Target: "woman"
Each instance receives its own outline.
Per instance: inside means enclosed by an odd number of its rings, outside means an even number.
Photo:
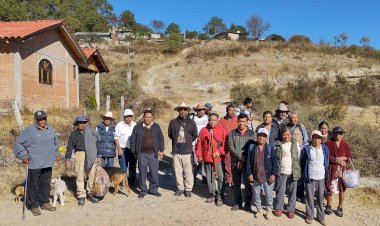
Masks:
[[[343,139],[344,130],[338,126],[332,130],[333,139],[326,142],[330,152],[329,157],[328,180],[326,185],[327,195],[326,197],[327,201],[325,212],[327,214],[333,213],[331,206],[333,190],[335,190],[333,185],[335,185],[335,189],[337,186],[337,192],[339,192],[339,204],[337,208],[336,215],[342,218],[343,214],[343,210],[344,194],[346,187],[343,183],[342,178],[343,173],[347,168],[347,164],[352,158],[352,154],[349,146]]]
[[[329,125],[326,121],[322,121],[322,123],[321,121],[318,127],[321,132],[323,136],[322,139],[322,143],[324,143],[324,145],[327,141],[332,139],[332,136],[330,131],[329,130]]]
[[[289,128],[285,127],[281,131],[281,141],[276,141],[274,149],[276,154],[276,158],[280,169],[276,179],[277,183],[276,190],[276,195],[275,214],[278,218],[282,215],[283,211],[285,191],[288,190],[287,197],[288,195],[288,206],[287,208],[288,218],[293,219],[295,216],[294,212],[295,210],[296,199],[297,183],[301,176],[300,161],[300,147],[296,140],[292,138],[291,132]]]

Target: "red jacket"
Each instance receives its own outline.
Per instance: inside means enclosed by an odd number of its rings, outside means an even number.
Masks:
[[[209,163],[213,163],[212,152],[210,148],[210,144],[211,136],[209,130],[211,130],[211,128],[208,124],[206,127],[201,129],[200,133],[197,139],[196,150],[196,154],[198,158],[199,159],[205,162]],[[212,143],[214,150],[214,152],[218,152],[219,156],[215,158],[216,162],[221,162],[221,158],[225,155],[225,149],[227,145],[227,131],[219,124],[212,128],[212,129],[214,136]]]
[[[238,126],[238,120],[236,114],[234,117],[229,120],[228,118],[227,120],[227,116],[222,117],[219,121],[222,126],[226,129],[227,133],[228,133],[233,130],[237,128]]]

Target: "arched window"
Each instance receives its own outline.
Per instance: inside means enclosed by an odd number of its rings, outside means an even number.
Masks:
[[[39,66],[39,83],[44,84],[52,85],[52,75],[53,69],[52,71],[52,66],[51,62],[45,59],[44,59],[40,61]]]

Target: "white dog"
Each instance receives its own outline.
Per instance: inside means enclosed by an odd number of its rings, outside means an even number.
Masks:
[[[56,203],[59,195],[59,198],[61,206],[64,206],[64,194],[67,188],[65,181],[61,180],[61,178],[59,177],[57,178],[51,179],[51,187],[54,193],[53,198],[53,206],[56,207]]]

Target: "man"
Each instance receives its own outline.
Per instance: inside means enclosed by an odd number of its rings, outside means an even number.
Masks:
[[[274,147],[275,141],[279,138],[280,134],[280,128],[279,124],[275,121],[273,121],[272,114],[273,113],[269,111],[265,111],[263,114],[263,123],[258,126],[257,127],[255,131],[257,133],[260,128],[265,128],[269,131],[269,135],[267,139],[267,142],[273,147]]]
[[[242,209],[243,200],[241,192],[241,184],[243,180],[245,187],[244,202],[245,203],[244,207],[247,211],[251,211],[252,190],[252,186],[249,184],[247,174],[245,169],[246,163],[244,153],[247,144],[254,139],[254,132],[248,129],[248,116],[244,114],[238,115],[238,128],[231,131],[228,135],[228,145],[231,156],[232,173],[233,179],[234,201],[235,203],[231,210],[235,211],[241,209]]]
[[[209,121],[208,126],[202,129],[197,140],[196,150],[196,154],[200,162],[204,162],[204,166],[206,171],[207,182],[210,194],[210,197],[206,201],[207,203],[211,203],[215,202],[218,207],[222,206],[223,204],[221,195],[221,191],[223,183],[223,171],[221,161],[225,153],[225,149],[227,133],[225,129],[218,123],[219,119],[219,115],[215,113],[211,113],[209,116]]]
[[[266,142],[269,133],[268,129],[262,128],[258,130],[257,138],[257,142],[250,144],[247,153],[247,168],[248,177],[249,181],[253,184],[253,190],[254,202],[257,209],[255,216],[255,218],[261,218],[262,214],[261,197],[261,187],[265,188],[264,189],[266,201],[266,219],[268,220],[272,219],[273,198],[272,192],[274,188],[275,181],[275,177],[278,173],[278,163],[276,159],[275,153],[271,145]]]
[[[323,203],[325,191],[325,184],[327,180],[329,161],[329,151],[326,145],[321,144],[322,135],[320,131],[314,130],[311,134],[311,144],[303,148],[301,152],[301,168],[304,179],[306,190],[306,218],[305,222],[308,224],[312,224],[314,217],[314,198],[316,198],[317,216],[317,220],[321,225],[326,225],[325,216],[323,209]]]
[[[289,111],[288,104],[286,101],[281,101],[278,107],[275,112],[275,116],[274,121],[275,121],[279,124],[280,128],[281,128],[287,124],[289,123],[288,116]]]
[[[130,142],[131,152],[138,156],[138,164],[140,176],[139,179],[140,193],[138,197],[141,199],[145,197],[147,193],[160,198],[161,194],[158,192],[159,174],[158,176],[159,162],[158,158],[162,159],[164,155],[164,139],[163,134],[159,125],[153,122],[153,112],[150,110],[144,110],[143,117],[144,121],[140,123],[135,126],[132,133]],[[149,192],[146,185],[146,183],[148,166],[149,166],[150,177]]]
[[[226,108],[226,115],[222,118],[220,120],[220,124],[224,127],[228,134],[229,133],[238,127],[238,122],[236,114],[235,116],[236,111],[235,107],[232,105],[228,105]],[[224,162],[224,166],[226,181],[229,187],[232,185],[232,181],[231,164],[231,159],[230,150],[228,147],[226,150]]]
[[[81,116],[76,117],[73,124],[76,126],[76,129],[70,134],[65,157],[65,166],[68,171],[71,167],[70,162],[72,155],[73,149],[75,156],[75,168],[76,180],[78,203],[79,206],[84,206],[85,202],[86,194],[87,192],[88,199],[93,203],[98,203],[99,199],[93,196],[92,192],[95,176],[96,163],[100,163],[101,157],[99,150],[99,140],[98,133],[87,125],[88,120],[89,121],[88,117],[84,115],[79,115]],[[87,176],[87,184],[85,189],[85,180]]]
[[[295,112],[290,112],[288,116],[289,121],[290,122],[284,126],[289,129],[290,129],[292,137],[296,140],[299,145],[300,145],[301,149],[309,144],[308,141],[309,140],[307,132],[305,126],[299,123],[298,120],[298,114]],[[304,190],[304,185],[303,178],[302,178],[298,181],[297,186],[297,201],[302,202],[304,202],[305,197]]]
[[[41,215],[40,207],[43,210],[55,211],[57,209],[50,205],[50,185],[52,173],[52,167],[56,161],[61,161],[61,156],[58,150],[58,140],[53,127],[47,124],[47,116],[45,112],[40,110],[34,113],[34,117],[35,123],[21,132],[20,136],[16,139],[13,152],[17,158],[21,159],[23,164],[27,164],[28,165],[26,205],[31,211],[34,216]]]
[[[116,155],[116,150],[114,134],[115,132],[115,127],[112,123],[114,119],[113,120],[113,116],[112,112],[106,112],[103,117],[103,122],[99,124],[96,128],[96,130],[99,136],[99,146],[100,154],[102,157],[102,167],[113,167],[114,161],[114,159]]]
[[[119,161],[120,168],[126,173],[128,167],[128,179],[129,185],[134,185],[136,178],[136,167],[137,159],[131,151],[130,146],[130,139],[133,130],[136,124],[132,119],[134,114],[131,109],[125,109],[123,115],[124,116],[123,121],[119,122],[115,128],[115,140]]]
[[[202,128],[206,127],[208,123],[208,117],[205,113],[206,107],[205,109],[204,104],[200,103],[198,103],[194,110],[196,113],[192,118],[196,124],[198,136]],[[192,159],[194,179],[195,179],[197,174],[198,168],[198,161],[197,157],[195,153],[195,148],[197,141],[196,139],[193,143],[193,155]],[[203,164],[201,165],[202,173],[202,181],[207,184],[206,175]]]
[[[292,132],[292,136],[298,143],[301,147],[302,148],[308,145],[309,144],[308,141],[309,137],[308,136],[307,131],[304,125],[299,123],[299,121],[298,114],[295,112],[290,112],[288,116],[289,122],[289,123],[284,126],[288,127]]]
[[[236,110],[236,115],[244,114],[248,116],[248,127],[251,131],[252,130],[254,129],[253,124],[253,114],[251,109],[252,107],[252,99],[248,97],[243,100],[243,105],[239,106]]]
[[[192,149],[192,143],[197,137],[197,128],[194,121],[187,116],[190,107],[185,104],[186,103],[182,103],[173,110],[178,111],[178,117],[170,121],[168,129],[168,135],[172,142],[173,164],[175,172],[177,190],[174,195],[177,196],[185,195],[185,197],[190,198],[192,189],[194,184],[194,178],[192,170],[192,163],[191,159]]]
[[[209,113],[210,115],[213,111],[212,112],[213,106],[212,107],[211,103],[207,103],[204,105],[205,109],[205,115],[209,116]]]

